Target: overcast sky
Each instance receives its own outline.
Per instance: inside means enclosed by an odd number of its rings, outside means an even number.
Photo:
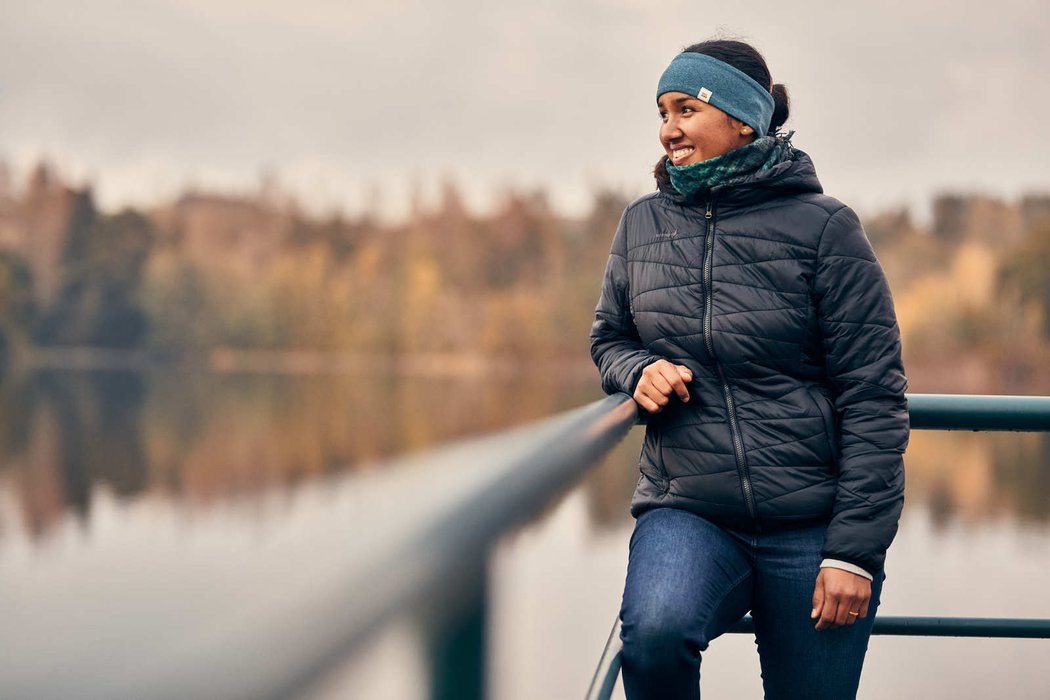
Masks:
[[[660,73],[678,49],[716,34],[744,37],[763,50],[776,81],[789,86],[796,145],[812,155],[826,190],[863,211],[896,204],[920,205],[938,190],[961,189],[1014,197],[1031,190],[1050,191],[1050,88],[1050,4],[1044,0],[1005,0],[968,4],[937,0],[734,2],[623,0],[487,0],[91,0],[1,0],[0,5],[0,155],[20,171],[44,154],[70,176],[94,183],[103,205],[140,204],[176,193],[189,184],[241,190],[253,188],[265,170],[313,207],[358,210],[377,192],[388,216],[404,213],[406,193],[414,186],[431,193],[443,178],[458,182],[471,202],[483,206],[507,186],[544,187],[558,208],[579,213],[596,187],[611,186],[633,196],[652,190],[650,168],[660,154],[654,89]]]

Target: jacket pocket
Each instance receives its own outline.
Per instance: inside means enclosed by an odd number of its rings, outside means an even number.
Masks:
[[[832,404],[831,399],[818,389],[814,387],[809,387],[808,390],[816,405],[823,419],[825,436],[830,448],[833,459],[837,463],[841,455],[839,433],[834,413],[834,408]]]
[[[660,493],[667,493],[669,490],[669,482],[666,478],[655,476],[647,470],[642,472],[639,481],[646,480],[653,484]]]
[[[639,467],[643,478],[647,479],[651,482],[662,492],[666,493],[669,489],[669,480],[664,470],[662,454],[662,436],[660,430],[650,427],[651,432],[646,441],[646,454],[644,454]]]

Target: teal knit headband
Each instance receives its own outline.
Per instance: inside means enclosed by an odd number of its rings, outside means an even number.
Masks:
[[[682,52],[675,57],[660,78],[657,94],[657,99],[666,92],[680,92],[688,94],[714,106],[753,128],[760,137],[766,135],[774,109],[774,100],[769,90],[738,69],[724,62],[706,55],[693,52]]]

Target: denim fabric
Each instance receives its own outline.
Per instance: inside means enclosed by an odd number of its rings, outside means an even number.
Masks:
[[[810,527],[763,534],[741,533],[724,529],[684,510],[658,507],[640,514],[631,538],[628,570],[621,611],[623,650],[621,671],[628,700],[689,698],[698,700],[701,653],[709,643],[750,610],[754,619],[766,700],[845,700],[855,697],[884,575],[875,575],[868,617],[838,629],[816,631],[810,615],[815,580],[819,570],[825,526]]]

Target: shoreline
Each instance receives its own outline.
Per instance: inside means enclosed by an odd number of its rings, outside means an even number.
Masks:
[[[597,371],[584,349],[575,357],[486,356],[479,353],[439,352],[391,355],[374,352],[296,350],[247,350],[222,347],[207,351],[169,354],[137,350],[122,350],[83,346],[23,349],[14,354],[6,367],[0,370],[0,377],[43,371],[83,371],[146,372],[170,370],[206,372],[224,374],[269,374],[311,376],[397,373],[403,376],[470,380],[496,377],[503,379],[539,372],[560,380],[597,378]],[[997,367],[991,360],[977,356],[963,356],[951,358],[909,360],[904,364],[912,393],[995,394],[1050,395],[1050,362]]]
[[[292,350],[247,350],[228,348],[216,348],[208,351],[168,354],[137,350],[124,350],[82,346],[34,348],[17,353],[4,372],[11,375],[39,371],[90,371],[141,372],[172,369],[227,373],[310,375],[353,374],[395,371],[404,375],[434,378],[470,378],[491,376],[508,377],[521,373],[523,369],[547,371],[560,378],[596,376],[596,369],[585,352],[578,358],[534,358],[511,356],[487,356],[476,353],[407,353],[393,355],[371,352]]]

